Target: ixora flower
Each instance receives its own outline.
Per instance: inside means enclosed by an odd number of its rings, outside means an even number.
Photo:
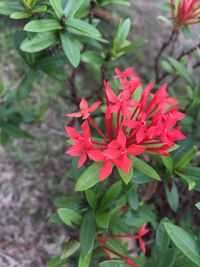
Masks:
[[[177,29],[181,27],[182,26],[188,26],[194,24],[196,24],[200,22],[200,5],[199,0],[171,0],[172,19],[174,24]]]
[[[144,241],[142,239],[145,235],[149,233],[150,230],[146,228],[146,224],[143,224],[139,230],[137,235],[122,235],[124,234],[116,235],[110,234],[100,237],[97,238],[98,242],[99,242],[100,246],[110,260],[112,259],[112,255],[114,255],[118,257],[124,261],[127,264],[133,267],[137,267],[137,266],[133,261],[133,260],[107,247],[107,243],[109,240],[110,239],[135,239],[139,241],[139,245],[141,249],[144,253],[146,253],[146,249]]]
[[[114,78],[118,79],[119,85],[119,92],[117,95],[113,90],[109,82],[105,82],[104,86],[105,90],[105,104],[96,101],[90,108],[85,99],[82,99],[80,106],[81,112],[66,114],[66,116],[73,117],[82,117],[84,121],[81,126],[82,133],[71,127],[65,127],[67,134],[72,139],[73,145],[65,152],[73,156],[79,156],[78,167],[82,166],[87,160],[103,163],[98,177],[101,181],[107,178],[112,172],[114,166],[129,174],[132,162],[130,158],[131,155],[137,156],[148,151],[162,155],[169,156],[168,150],[174,146],[175,141],[184,139],[185,137],[181,131],[181,126],[176,126],[177,122],[184,118],[184,114],[179,111],[177,106],[178,102],[176,99],[169,97],[166,91],[167,84],[162,85],[154,95],[151,91],[154,85],[154,81],[141,90],[142,86],[139,78],[131,67],[124,71],[115,70],[116,74]],[[91,113],[101,106],[103,106],[102,110],[106,110],[103,115],[104,119],[104,131],[99,128],[97,122],[92,119]]]

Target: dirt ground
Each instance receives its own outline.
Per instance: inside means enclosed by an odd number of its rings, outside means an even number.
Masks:
[[[55,89],[58,90],[58,84],[52,81],[48,81],[45,77],[41,85],[35,84],[36,89],[48,85],[47,91],[35,96],[37,103],[42,103],[48,93],[49,108],[45,114],[44,122],[33,125],[30,129],[35,137],[35,141],[15,141],[4,148],[0,148],[0,267],[44,267],[47,260],[60,252],[62,243],[67,237],[67,233],[64,227],[62,229],[58,229],[48,223],[48,219],[53,213],[52,199],[56,196],[70,190],[65,177],[68,170],[64,153],[65,151],[65,134],[63,128],[65,122],[63,118],[68,109],[63,99],[56,96]],[[153,77],[152,66],[152,59],[163,38],[168,35],[170,29],[166,26],[161,27],[157,22],[156,17],[159,11],[152,6],[152,2],[163,2],[161,1],[139,0],[137,1],[131,0],[131,15],[137,28],[133,34],[134,39],[141,38],[148,39],[149,43],[139,57],[137,55],[137,71],[149,77],[149,72]],[[8,86],[13,86],[18,83],[22,73],[24,72],[24,66],[19,66],[15,63],[19,60],[12,46],[12,31],[7,35],[0,34],[0,38],[7,38],[9,43],[5,42],[7,46],[0,44],[0,55],[1,59],[0,68],[0,79]],[[134,55],[131,61],[132,66],[135,62]]]

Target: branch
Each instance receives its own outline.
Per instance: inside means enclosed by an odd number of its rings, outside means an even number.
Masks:
[[[166,42],[164,42],[159,51],[155,59],[154,70],[155,68],[155,78],[157,82],[159,79],[159,62],[162,55],[164,51],[165,51],[172,41],[174,36],[176,32],[176,30],[174,27],[169,38]]]

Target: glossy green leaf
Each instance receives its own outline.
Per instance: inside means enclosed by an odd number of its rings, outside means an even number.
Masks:
[[[40,33],[35,35],[32,39],[26,38],[22,43],[20,47],[23,51],[32,53],[37,52],[38,52],[47,48],[53,45],[55,45],[56,41],[56,37],[55,33],[51,32],[48,32],[44,33]]]
[[[82,32],[87,35],[91,37],[101,37],[101,33],[92,25],[85,21],[77,19],[68,19],[66,23],[67,26],[72,28],[80,32]]]
[[[85,190],[87,191],[85,192],[87,201],[92,209],[95,210],[96,210],[98,202],[97,204],[97,194],[93,191],[91,189],[87,189],[89,190]]]
[[[200,266],[200,252],[198,244],[196,242],[186,231],[179,227],[173,224],[169,223],[165,223],[165,228],[169,236],[177,247],[177,248],[181,250],[182,253],[198,266]]]
[[[68,0],[64,10],[64,13],[67,18],[73,18],[81,6],[84,2],[84,0]]]
[[[32,15],[24,11],[17,11],[19,12],[15,12],[11,14],[10,18],[15,19],[25,19],[30,17]]]
[[[197,151],[197,148],[195,147],[194,146],[191,150],[184,154],[182,158],[175,164],[175,169],[178,170],[185,167],[192,159],[195,155]]]
[[[112,204],[112,202],[116,200],[120,193],[122,188],[122,184],[120,180],[119,182],[117,182],[110,187],[103,196],[100,203],[100,209],[104,209],[108,207],[108,206]]]
[[[164,165],[170,172],[171,174],[173,171],[173,161],[171,157],[163,156],[161,156],[162,161]]]
[[[61,32],[60,34],[62,46],[65,54],[71,64],[75,67],[77,67],[79,65],[80,61],[80,50],[76,40],[70,33],[65,32]]]
[[[130,19],[127,19],[120,23],[120,24],[118,28],[114,43],[115,43],[114,46],[122,46],[124,43],[129,33],[131,25],[131,23]]]
[[[79,178],[76,184],[76,186],[75,190],[78,191],[83,191],[87,189],[92,187],[99,182],[99,178],[100,172],[102,165],[102,163],[93,163],[87,168]]]
[[[93,247],[94,242],[96,234],[96,229],[95,216],[94,212],[89,210],[90,211],[87,211],[83,217],[83,218],[80,231],[80,237],[81,251],[83,254],[87,254],[90,253]]]
[[[60,19],[62,18],[63,14],[63,10],[62,5],[60,0],[49,0],[50,3],[55,12],[57,17]]]
[[[64,248],[61,255],[60,259],[63,260],[67,259],[68,258],[76,252],[80,247],[80,242],[76,240],[70,240]]]
[[[138,170],[142,173],[143,173],[148,176],[156,180],[160,180],[160,177],[156,171],[149,165],[142,160],[134,156],[131,156],[131,158],[133,162],[133,168],[137,169]]]
[[[167,185],[165,185],[165,188],[168,202],[171,208],[174,212],[177,212],[179,205],[179,194],[175,183],[173,183],[171,190],[169,189]]]
[[[133,210],[137,210],[139,206],[139,200],[137,192],[138,191],[134,188],[128,192],[128,202],[130,206]]]
[[[81,219],[82,221],[82,216],[77,212],[71,209],[67,208],[61,208],[57,210],[59,216],[62,221],[67,225],[73,228],[76,228],[79,224],[80,226]]]
[[[92,252],[88,253],[90,254],[85,254],[81,253],[79,259],[78,267],[88,267],[90,266],[90,262],[92,257]]]
[[[122,169],[118,168],[117,169],[118,172],[123,181],[127,184],[129,183],[133,176],[133,165],[132,163],[130,169],[128,173],[125,173]]]
[[[165,229],[164,224],[165,222],[169,222],[170,221],[166,218],[164,218],[160,223],[157,229],[156,234],[156,247],[159,254],[161,254],[169,248],[169,237]]]
[[[62,27],[58,20],[54,19],[41,19],[39,20],[33,20],[26,24],[24,28],[25,31],[32,32],[40,33],[41,32],[46,32],[51,31],[58,30],[62,29]]]
[[[97,211],[96,214],[96,222],[99,227],[107,229],[109,225],[110,220],[110,216],[109,212],[99,211]]]

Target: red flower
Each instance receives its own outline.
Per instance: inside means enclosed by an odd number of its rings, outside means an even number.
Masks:
[[[146,229],[146,224],[143,224],[139,230],[137,235],[117,235],[109,234],[105,236],[97,238],[98,241],[101,247],[104,251],[109,259],[112,259],[111,254],[113,254],[117,256],[123,260],[124,262],[133,267],[137,267],[137,265],[129,258],[123,255],[122,255],[115,251],[107,247],[106,244],[109,239],[114,239],[118,238],[123,239],[125,238],[138,239],[140,247],[145,254],[146,250],[146,249],[144,241],[143,242],[142,237],[149,233],[149,229]]]
[[[172,19],[174,24],[176,28],[180,28],[182,26],[190,25],[199,23],[200,21],[200,5],[198,2],[198,0],[179,0],[177,3],[177,0],[171,0]]]
[[[80,112],[66,114],[66,116],[71,117],[83,117],[83,119],[87,119],[90,115],[90,113],[94,111],[98,108],[101,103],[102,102],[95,102],[90,108],[87,102],[83,97],[82,99],[79,106],[81,110]]]
[[[162,85],[160,89],[155,94],[151,93],[154,83],[153,81],[145,87],[140,97],[134,98],[134,92],[138,90],[141,86],[140,78],[136,76],[132,68],[122,71],[116,70],[117,77],[119,81],[119,96],[114,92],[108,82],[104,83],[105,91],[105,103],[106,105],[104,117],[105,130],[103,131],[99,128],[97,123],[91,118],[90,113],[100,106],[100,102],[95,102],[90,108],[87,103],[83,98],[80,104],[81,111],[76,113],[68,114],[68,116],[81,116],[86,120],[82,125],[83,134],[79,134],[76,130],[71,127],[66,127],[66,131],[75,144],[66,151],[73,156],[80,156],[78,167],[82,166],[87,159],[97,162],[102,162],[102,167],[100,171],[100,181],[104,180],[112,173],[113,167],[117,167],[128,173],[132,163],[128,155],[134,155],[136,156],[148,151],[167,156],[169,155],[168,150],[174,146],[176,140],[181,140],[185,138],[181,131],[181,126],[176,126],[177,123],[184,118],[184,114],[179,111],[177,106],[178,102],[176,99],[169,97],[166,91],[167,84]],[[89,124],[93,128],[92,135],[90,131]],[[98,136],[94,135],[95,130]]]

